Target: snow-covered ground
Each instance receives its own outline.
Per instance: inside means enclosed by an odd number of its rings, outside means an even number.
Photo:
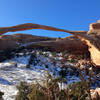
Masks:
[[[40,80],[43,78],[44,74],[44,72],[48,71],[52,73],[55,73],[56,76],[59,76],[59,72],[63,69],[60,68],[63,66],[63,63],[61,63],[61,60],[63,60],[62,53],[59,53],[55,55],[57,56],[52,56],[54,55],[50,52],[43,52],[36,50],[38,51],[33,51],[29,52],[29,51],[22,53],[24,52],[16,53],[14,58],[13,58],[5,61],[1,63],[0,64],[0,91],[4,92],[4,97],[3,95],[4,100],[14,100],[18,91],[16,87],[17,84],[18,86],[21,81],[25,81],[31,83],[35,81]],[[74,72],[71,68],[67,68],[67,77],[66,75],[67,80],[67,84],[72,84],[70,83],[80,81],[80,78],[77,76],[73,74],[74,75],[70,75],[73,73],[77,74],[77,72]],[[69,65],[74,66],[76,65],[72,65],[74,64],[67,61],[66,60],[64,64],[68,66]],[[27,67],[28,65],[28,69]],[[55,61],[57,62],[54,62]]]
[[[15,67],[12,63],[11,65],[11,62],[6,63],[5,61],[4,63],[0,63],[0,91],[4,92],[5,93],[4,96],[4,100],[14,100],[14,99],[16,95],[18,90],[16,88],[16,84],[17,86],[20,82],[21,81],[34,82],[32,81],[37,80],[41,78],[41,72],[36,71],[24,68],[19,68]]]

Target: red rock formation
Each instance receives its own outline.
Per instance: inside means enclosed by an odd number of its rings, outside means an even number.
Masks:
[[[46,30],[57,31],[66,32],[71,34],[77,36],[77,38],[78,38],[82,41],[86,41],[84,42],[88,45],[91,56],[91,58],[94,64],[98,66],[100,66],[100,40],[99,42],[100,36],[100,32],[99,34],[100,30],[99,31],[100,27],[100,23],[94,23],[90,25],[90,29],[89,32],[85,31],[72,31],[60,29],[48,26],[36,24],[28,23],[24,24],[18,25],[17,26],[7,27],[0,28],[0,34],[3,34],[7,32],[12,32],[25,30],[34,29],[42,29]]]
[[[87,55],[88,57],[89,54],[88,47],[85,43],[81,42],[78,38],[77,40],[77,37],[73,36],[68,37],[63,39],[61,39],[57,41],[50,41],[38,43],[35,44],[43,47],[48,47],[49,49],[50,50],[60,52],[67,51],[69,53],[77,55]]]
[[[70,53],[78,55],[82,54],[84,55],[88,55],[88,46],[84,44],[86,43],[81,42],[77,37],[73,36],[72,36],[65,38],[60,39],[56,41],[56,39],[54,38],[42,37],[36,36],[25,34],[16,34],[12,35],[3,35],[1,39],[0,40],[0,50],[4,50],[8,48],[11,48],[12,49],[17,47],[17,43],[23,43],[21,44],[27,43],[34,42],[36,43],[27,47],[30,48],[41,48],[39,47],[47,48],[52,51],[62,52],[64,51],[68,51]],[[39,42],[40,41],[42,42]]]

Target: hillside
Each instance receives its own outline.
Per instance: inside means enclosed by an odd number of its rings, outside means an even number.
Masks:
[[[87,45],[84,44],[86,43],[83,43],[78,39],[74,36],[71,36],[66,38],[62,38],[58,39],[60,38],[55,39],[57,38],[44,37],[36,36],[25,34],[15,34],[13,35],[3,35],[0,39],[0,57],[1,55],[0,61],[3,61],[3,59],[5,60],[10,54],[10,52],[15,51],[17,51],[23,48],[27,48],[32,49],[36,48],[49,50],[50,51],[62,52],[66,51],[73,54],[80,55],[81,53],[81,55],[89,57],[89,54]],[[8,54],[9,51],[9,55]]]
[[[89,75],[88,73],[89,69],[91,69],[93,65],[91,65],[91,61],[90,61],[87,59],[83,59],[79,56],[80,57],[76,57],[73,55],[69,55],[69,54],[65,52],[55,53],[57,52],[44,51],[37,49],[39,50],[26,49],[24,49],[17,53],[14,53],[14,56],[9,59],[7,59],[4,61],[0,63],[0,91],[4,92],[4,100],[15,100],[15,98],[18,92],[18,90],[15,86],[21,84],[19,83],[24,81],[31,84],[36,81],[39,81],[39,83],[41,83],[40,81],[46,77],[46,76],[49,71],[49,73],[53,78],[53,75],[55,75],[54,77],[61,77],[66,79],[66,81],[62,87],[59,88],[66,88],[66,87],[74,82],[76,82],[76,83],[81,81],[81,78],[78,70],[80,69],[84,74],[85,75],[85,79],[88,80]],[[95,73],[91,74],[93,75],[92,80],[94,80],[92,84],[91,89],[92,90],[97,88],[99,90],[98,86],[99,87],[100,86],[99,82],[100,82],[98,69],[96,73],[96,70]],[[64,71],[63,73],[62,75],[62,71]],[[87,72],[84,72],[85,71]],[[95,96],[95,93],[94,94]]]
[[[95,71],[92,75],[96,77],[92,77],[94,81],[93,82],[91,88],[90,86],[91,91],[99,91],[99,87],[100,87],[99,83],[100,81],[99,70],[94,68],[89,57],[88,47],[78,39],[74,36],[72,36],[64,38],[56,38],[43,37],[35,36],[24,34],[15,34],[13,35],[5,35],[1,37],[0,48],[1,48],[0,57],[1,62],[0,63],[0,92],[1,90],[4,94],[3,96],[4,100],[15,100],[15,99],[18,94],[19,89],[15,87],[21,84],[19,83],[22,82],[26,82],[29,84],[33,84],[33,82],[39,81],[40,85],[41,83],[41,79],[44,79],[48,73],[53,77],[57,78],[60,77],[61,77],[60,82],[63,78],[66,80],[61,87],[59,83],[59,87],[63,89],[70,85],[70,84],[75,83],[81,82],[81,79],[79,69],[85,75],[85,79],[88,80],[89,78],[89,69],[93,68],[93,71]],[[92,98],[96,97],[96,92],[91,92]]]

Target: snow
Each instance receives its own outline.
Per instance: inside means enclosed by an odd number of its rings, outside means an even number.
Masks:
[[[32,82],[36,80],[41,79],[41,73],[37,71],[29,70],[31,69],[20,68],[12,67],[11,69],[11,66],[9,71],[9,68],[5,67],[1,69],[0,70],[0,90],[5,93],[4,96],[4,100],[14,100],[15,95],[16,95],[18,90],[16,89],[16,85],[17,85],[21,82],[19,81],[23,81]]]
[[[12,64],[8,62],[2,62],[4,63],[0,63],[0,68],[6,67],[7,66],[11,66]]]
[[[23,56],[21,57],[16,57],[12,59],[8,60],[7,60],[4,62],[0,63],[0,91],[4,92],[4,100],[14,100],[18,90],[16,88],[16,84],[17,86],[20,82],[21,81],[33,82],[33,81],[41,79],[42,75],[40,74],[43,73],[37,70],[29,69],[25,68],[25,67],[28,63],[29,58],[30,56],[23,57]],[[15,64],[17,64],[17,67],[15,67]]]
[[[16,97],[18,91],[16,87],[15,86],[7,85],[0,84],[0,90],[5,93],[3,97],[4,99],[5,100],[15,100],[15,96]]]
[[[32,52],[27,51],[26,54],[21,52],[20,53],[16,53],[15,57],[9,60],[3,61],[5,62],[0,63],[0,91],[4,92],[4,97],[3,95],[4,100],[14,100],[16,96],[18,91],[16,87],[17,84],[18,86],[21,81],[25,81],[29,83],[32,83],[36,81],[39,81],[44,78],[44,73],[47,73],[49,71],[52,76],[54,72],[56,76],[59,77],[59,73],[62,69],[61,68],[62,65],[61,62],[62,58],[63,60],[62,53],[58,53],[57,55],[58,55],[57,57],[53,57],[52,53],[50,52],[43,52],[43,54],[41,55],[39,55],[39,51],[38,50],[36,51],[30,51]],[[72,76],[68,74],[66,77],[67,81],[67,84],[63,83],[59,83],[59,87],[60,85],[61,89],[65,89],[67,86],[68,85],[74,82],[76,82],[80,81],[80,78],[75,76],[76,75],[72,75]],[[26,67],[29,63],[30,58],[32,53],[33,53],[36,52],[36,57],[37,61],[39,61],[35,66],[32,62],[32,64],[30,64],[30,68],[26,68]],[[65,65],[70,65],[74,66],[74,64],[70,63],[67,61],[66,61]],[[71,72],[72,69],[71,68],[67,68],[68,72],[66,73]],[[54,65],[52,61],[52,60],[56,59],[56,63]],[[44,56],[47,54],[49,56]],[[34,62],[36,62],[35,60]],[[47,64],[47,68],[46,66]],[[16,56],[17,55],[19,56]]]
[[[81,69],[85,69],[87,67],[85,65],[81,65],[80,67]]]
[[[13,59],[11,59],[13,63],[14,62],[16,65],[17,63],[17,67],[26,66],[28,63],[30,56],[25,56],[27,57],[20,56],[22,57],[16,57]]]

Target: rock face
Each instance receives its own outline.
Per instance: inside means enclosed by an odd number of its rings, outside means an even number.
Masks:
[[[89,46],[89,50],[91,54],[91,58],[95,65],[96,64],[99,68],[100,64],[100,23],[92,23],[94,24],[90,24],[90,29],[88,33],[88,34],[90,38],[91,39],[87,41],[87,43]]]
[[[12,35],[3,35],[0,40],[0,50],[3,51],[9,49],[14,49],[19,46],[18,45],[18,44],[22,44],[29,43],[33,42],[33,44],[28,45],[28,48],[46,48],[52,51],[54,51],[61,52],[66,51],[70,53],[78,55],[82,54],[84,55],[88,55],[89,51],[88,53],[88,46],[84,44],[86,43],[81,42],[77,37],[73,36],[68,37],[66,38],[62,38],[58,40],[57,40],[54,38],[42,37],[29,35],[27,34],[16,34]]]
[[[8,48],[12,48],[12,49],[17,47],[18,45],[18,43],[23,43],[21,44],[25,43],[34,42],[41,41],[54,40],[56,39],[54,38],[44,37],[36,36],[25,34],[14,34],[12,35],[5,35],[1,36],[0,41],[0,50],[4,50]]]
[[[59,31],[69,33],[75,36],[81,40],[82,42],[84,41],[86,45],[88,45],[89,50],[91,58],[94,64],[99,67],[100,65],[100,23],[96,23],[90,24],[90,28],[89,32],[87,31],[73,31],[61,29],[48,26],[36,24],[28,23],[24,23],[26,24],[22,24],[10,27],[4,27],[0,28],[0,34],[3,34],[8,32],[12,32],[25,30],[36,29],[41,29],[55,31]]]
[[[10,41],[8,40],[15,41],[21,43],[35,42],[40,41],[54,40],[56,39],[54,38],[46,37],[36,36],[28,34],[20,34],[22,33],[18,34],[8,35],[3,35],[2,34],[1,39],[7,40]]]
[[[11,52],[15,50],[15,49],[19,47],[19,43],[21,45],[22,44],[34,42],[40,41],[55,40],[55,38],[44,37],[36,36],[25,34],[15,34],[13,35],[5,35],[1,36],[0,41],[0,61],[2,61],[10,57],[11,56],[13,55],[9,53],[11,53]]]
[[[35,44],[38,46],[45,47],[52,51],[63,52],[63,51],[67,51],[69,53],[76,55],[82,55],[86,56],[86,54],[89,58],[89,54],[88,47],[85,43],[81,42],[78,38],[74,36],[70,36],[70,37],[65,38],[57,40],[58,41],[50,41],[38,43]]]

